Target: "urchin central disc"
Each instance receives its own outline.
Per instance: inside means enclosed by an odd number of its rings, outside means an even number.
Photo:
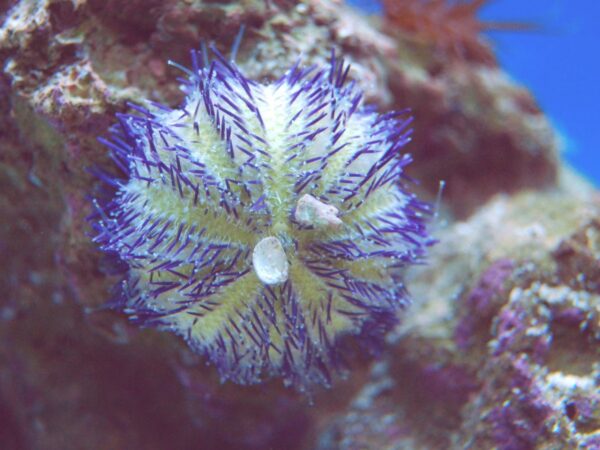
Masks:
[[[289,264],[283,246],[278,238],[271,236],[259,241],[254,248],[252,256],[253,267],[258,277],[264,284],[273,285],[284,283],[288,279],[289,269]]]

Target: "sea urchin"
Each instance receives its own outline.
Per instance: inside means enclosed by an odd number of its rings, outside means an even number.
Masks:
[[[200,52],[192,52],[193,66],[184,82],[185,102],[174,110],[155,104],[148,108],[136,107],[135,115],[119,115],[110,138],[101,140],[111,151],[124,176],[100,176],[117,190],[109,201],[95,200],[96,212],[92,220],[100,248],[116,256],[127,268],[122,284],[121,307],[133,319],[146,325],[155,325],[181,335],[193,349],[209,357],[224,378],[241,383],[256,383],[265,375],[279,375],[296,386],[330,382],[331,371],[340,368],[336,348],[342,335],[360,335],[365,339],[380,338],[395,320],[397,310],[408,301],[397,269],[420,260],[429,241],[424,227],[429,208],[403,189],[403,170],[411,158],[400,151],[409,139],[409,118],[406,112],[380,115],[362,105],[362,95],[353,82],[346,82],[349,67],[332,55],[329,68],[299,68],[298,64],[273,84],[262,84],[246,78],[236,65],[214,50],[214,60],[200,63]]]

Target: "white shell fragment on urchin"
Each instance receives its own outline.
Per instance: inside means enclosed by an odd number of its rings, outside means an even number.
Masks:
[[[289,266],[284,249],[280,241],[275,237],[270,236],[263,239],[257,243],[253,250],[252,259],[254,269],[259,279],[264,283],[268,285],[273,285],[280,284],[288,280],[288,276]]]
[[[309,226],[338,228],[343,224],[342,220],[338,217],[339,211],[336,207],[323,203],[309,194],[305,194],[298,200],[295,211],[295,220],[302,224]]]
[[[175,332],[216,365],[223,378],[242,383],[255,383],[274,374],[301,388],[313,383],[330,384],[331,375],[341,367],[337,344],[342,336],[357,335],[366,345],[379,340],[396,321],[396,311],[408,302],[398,269],[420,260],[430,242],[424,226],[430,208],[403,189],[403,170],[411,158],[400,150],[409,141],[409,117],[403,112],[380,115],[361,103],[361,93],[352,82],[346,82],[349,67],[333,56],[328,69],[294,67],[273,84],[262,84],[246,78],[235,65],[213,50],[216,59],[199,66],[199,52],[193,52],[193,64],[185,84],[186,100],[175,110],[154,103],[149,109],[135,107],[137,114],[119,116],[110,139],[100,139],[111,151],[124,176],[98,175],[117,191],[109,199],[96,199],[97,212],[92,220],[100,247],[117,259],[125,270],[120,306],[135,321]]]

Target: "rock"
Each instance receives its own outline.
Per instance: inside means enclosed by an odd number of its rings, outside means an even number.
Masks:
[[[500,68],[476,65],[452,64],[435,71],[406,62],[400,56],[390,69],[390,84],[398,108],[411,105],[415,119],[414,150],[415,165],[413,169],[415,175],[431,193],[436,193],[440,180],[445,181],[444,199],[454,214],[460,218],[466,217],[498,192],[513,193],[526,189],[551,187],[556,184],[558,175],[558,145],[555,132],[529,92],[513,83]]]
[[[598,437],[600,377],[600,297],[597,290],[599,259],[597,218],[600,213],[600,197],[592,192],[578,194],[556,190],[548,193],[530,192],[511,197],[499,196],[483,207],[467,221],[450,224],[439,232],[439,239],[447,245],[436,247],[426,268],[413,270],[412,295],[418,299],[390,339],[394,344],[380,364],[372,369],[371,378],[345,413],[336,417],[322,435],[323,448],[413,448],[450,449],[475,448],[519,449],[548,448],[592,448]],[[570,270],[580,265],[587,268],[586,272]],[[370,393],[369,401],[364,400],[365,392]],[[378,388],[384,379],[385,390]]]

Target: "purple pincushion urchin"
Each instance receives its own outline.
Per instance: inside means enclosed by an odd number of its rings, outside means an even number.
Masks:
[[[215,51],[215,60],[199,65],[199,53],[192,52],[193,66],[184,85],[187,99],[175,110],[154,104],[148,109],[137,107],[138,115],[120,115],[109,140],[102,140],[125,174],[123,178],[101,176],[117,190],[112,200],[96,203],[97,211],[92,220],[97,233],[95,239],[103,250],[117,256],[126,266],[120,306],[134,321],[172,331],[184,338],[193,349],[207,356],[217,367],[222,377],[240,383],[257,383],[264,376],[278,375],[300,387],[315,383],[329,384],[331,371],[340,368],[336,348],[341,336],[350,335],[380,339],[395,321],[397,310],[408,302],[399,269],[420,260],[430,240],[424,227],[430,209],[402,188],[403,172],[411,157],[400,152],[409,139],[407,112],[379,114],[361,104],[361,93],[352,82],[346,82],[349,67],[333,56],[327,69],[293,67],[275,83],[265,85],[246,78],[234,64]]]

